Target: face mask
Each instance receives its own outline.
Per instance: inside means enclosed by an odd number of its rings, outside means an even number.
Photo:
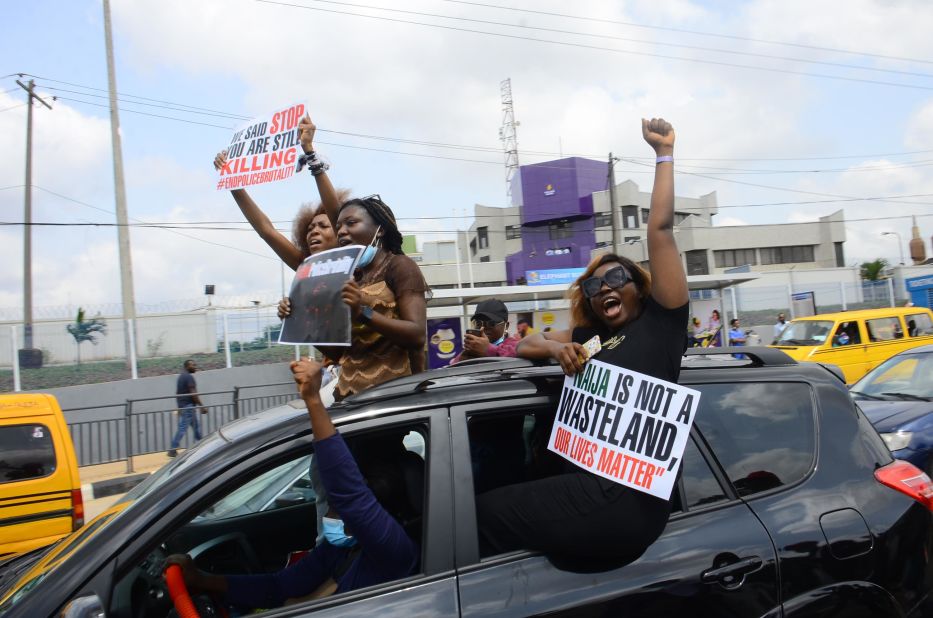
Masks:
[[[343,520],[325,517],[323,519],[323,530],[324,536],[328,543],[337,547],[350,547],[356,544],[356,537],[345,535],[344,524]]]
[[[503,334],[499,339],[494,342],[492,342],[492,345],[497,346],[498,346],[503,342],[505,338],[505,334]]]
[[[366,248],[362,254],[357,264],[357,268],[364,268],[371,263],[377,252],[376,243],[381,226],[379,226],[370,244]]]

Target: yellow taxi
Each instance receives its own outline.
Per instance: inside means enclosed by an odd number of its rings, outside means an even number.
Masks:
[[[24,552],[47,545],[80,528],[84,522],[84,511],[77,462],[70,434],[57,400],[49,394],[0,394],[0,556]]]
[[[849,311],[817,315],[794,319],[786,326],[772,347],[780,349],[797,360],[829,363],[839,366],[843,371],[847,384],[852,384],[880,363],[903,350],[922,345],[933,343],[933,314],[930,309],[917,307],[890,308]]]

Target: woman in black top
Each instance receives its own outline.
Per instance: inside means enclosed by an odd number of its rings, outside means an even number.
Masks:
[[[663,119],[642,120],[643,137],[655,150],[658,157],[647,234],[650,274],[629,259],[610,254],[597,257],[570,289],[572,329],[537,334],[524,338],[517,348],[518,357],[558,360],[567,376],[582,371],[585,354],[581,344],[598,334],[603,345],[597,359],[671,382],[678,379],[681,358],[686,347],[686,326],[688,318],[688,287],[673,233],[674,210],[673,161],[674,130]],[[608,559],[622,564],[637,559],[664,529],[670,512],[669,502],[600,477],[567,463],[564,474],[493,490],[477,496],[477,515],[483,556],[518,549],[538,550],[554,556]]]

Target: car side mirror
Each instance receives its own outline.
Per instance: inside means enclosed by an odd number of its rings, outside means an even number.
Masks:
[[[301,493],[293,491],[286,491],[275,499],[275,504],[277,508],[281,508],[305,503],[306,499]]]
[[[59,614],[61,618],[106,618],[106,613],[100,599],[96,594],[75,598],[65,606]]]

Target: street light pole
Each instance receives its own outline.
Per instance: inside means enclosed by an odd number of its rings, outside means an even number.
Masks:
[[[905,265],[904,256],[904,251],[902,241],[899,233],[895,231],[896,232],[882,232],[882,236],[888,235],[892,235],[896,236],[899,250],[900,260],[900,265]]]

